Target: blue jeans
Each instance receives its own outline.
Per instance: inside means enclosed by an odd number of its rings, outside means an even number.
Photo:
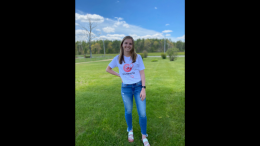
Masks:
[[[133,96],[134,96],[138,113],[139,118],[139,122],[142,134],[148,136],[148,135],[146,132],[147,126],[146,107],[146,99],[145,99],[142,101],[141,102],[140,93],[142,89],[142,82],[140,81],[134,84],[126,84],[122,83],[121,89],[121,93],[124,104],[125,110],[125,117],[128,128],[127,127],[127,132],[131,131],[133,129],[132,122],[132,118],[133,100]]]

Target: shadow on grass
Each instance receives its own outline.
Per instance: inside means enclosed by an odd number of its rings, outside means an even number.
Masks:
[[[141,132],[139,124],[139,119],[136,107],[135,100],[134,102],[132,115],[133,119],[134,138],[135,138],[133,143],[129,143],[127,140],[127,127],[124,115],[124,106],[120,92],[121,92],[121,83],[112,83],[96,86],[89,86],[76,91],[76,108],[75,112],[76,118],[75,132],[76,144],[77,146],[84,145],[144,145],[141,141]],[[185,136],[184,132],[185,128],[184,117],[184,90],[176,91],[174,89],[166,87],[146,88],[147,104],[146,112],[147,118],[147,130],[149,143],[152,145],[176,145],[180,146],[185,145]]]

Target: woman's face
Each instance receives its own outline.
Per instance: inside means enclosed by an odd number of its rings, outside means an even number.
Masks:
[[[123,48],[125,52],[130,52],[132,49],[132,42],[133,44],[132,39],[125,39],[122,45]]]

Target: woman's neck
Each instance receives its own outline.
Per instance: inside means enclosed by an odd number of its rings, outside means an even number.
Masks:
[[[131,55],[131,53],[129,52],[124,52],[124,56],[126,57],[130,57]]]

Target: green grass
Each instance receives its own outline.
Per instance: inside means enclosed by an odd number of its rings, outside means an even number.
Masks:
[[[75,59],[75,63],[84,62],[96,61],[100,60],[113,59],[113,57],[114,57],[119,54],[105,54],[107,55],[101,54],[92,54],[92,57],[94,58],[80,58],[84,56],[82,55],[76,55],[78,58]]]
[[[135,101],[133,107],[133,118],[134,142],[130,144],[127,140],[126,123],[124,115],[124,106],[120,92],[121,92],[121,80],[119,77],[109,74],[105,70],[110,61],[101,61],[82,64],[76,64],[76,72],[75,83],[76,87],[75,112],[75,142],[76,146],[106,146],[137,145],[142,146],[141,138],[141,134]],[[149,58],[144,58],[146,85],[146,101],[147,129],[149,144],[154,145],[173,146],[171,145],[181,146],[185,145],[185,118],[184,114],[185,100],[184,92],[185,92],[184,84],[185,80],[184,76],[185,72],[184,57],[180,57],[175,61],[169,61],[169,59],[156,58],[151,57]],[[158,59],[158,62],[152,62],[153,59]],[[118,68],[113,68],[114,71],[118,72]]]
[[[79,58],[76,58],[75,61],[77,63],[82,62],[86,62],[95,61],[102,60],[111,59],[117,55],[119,54],[106,54],[104,57],[104,54],[92,54],[92,57],[94,58],[80,58],[84,56],[82,55],[77,55],[75,56]],[[161,56],[161,53],[148,53],[148,56]],[[178,55],[185,55],[185,52],[178,52]]]
[[[148,55],[153,56],[161,56],[161,53],[164,53],[162,52],[157,53],[159,52],[151,53],[148,52]],[[98,57],[103,56],[104,54],[92,54],[93,57]],[[120,53],[116,54],[106,54],[104,55],[106,56],[115,56],[119,54]],[[178,55],[185,55],[185,52],[178,52]],[[75,55],[78,57],[83,57],[83,55]]]
[[[148,51],[148,56],[162,56],[160,55],[164,52],[154,53],[149,53]],[[185,55],[185,52],[178,52],[177,55]],[[167,53],[166,54],[168,57]]]

